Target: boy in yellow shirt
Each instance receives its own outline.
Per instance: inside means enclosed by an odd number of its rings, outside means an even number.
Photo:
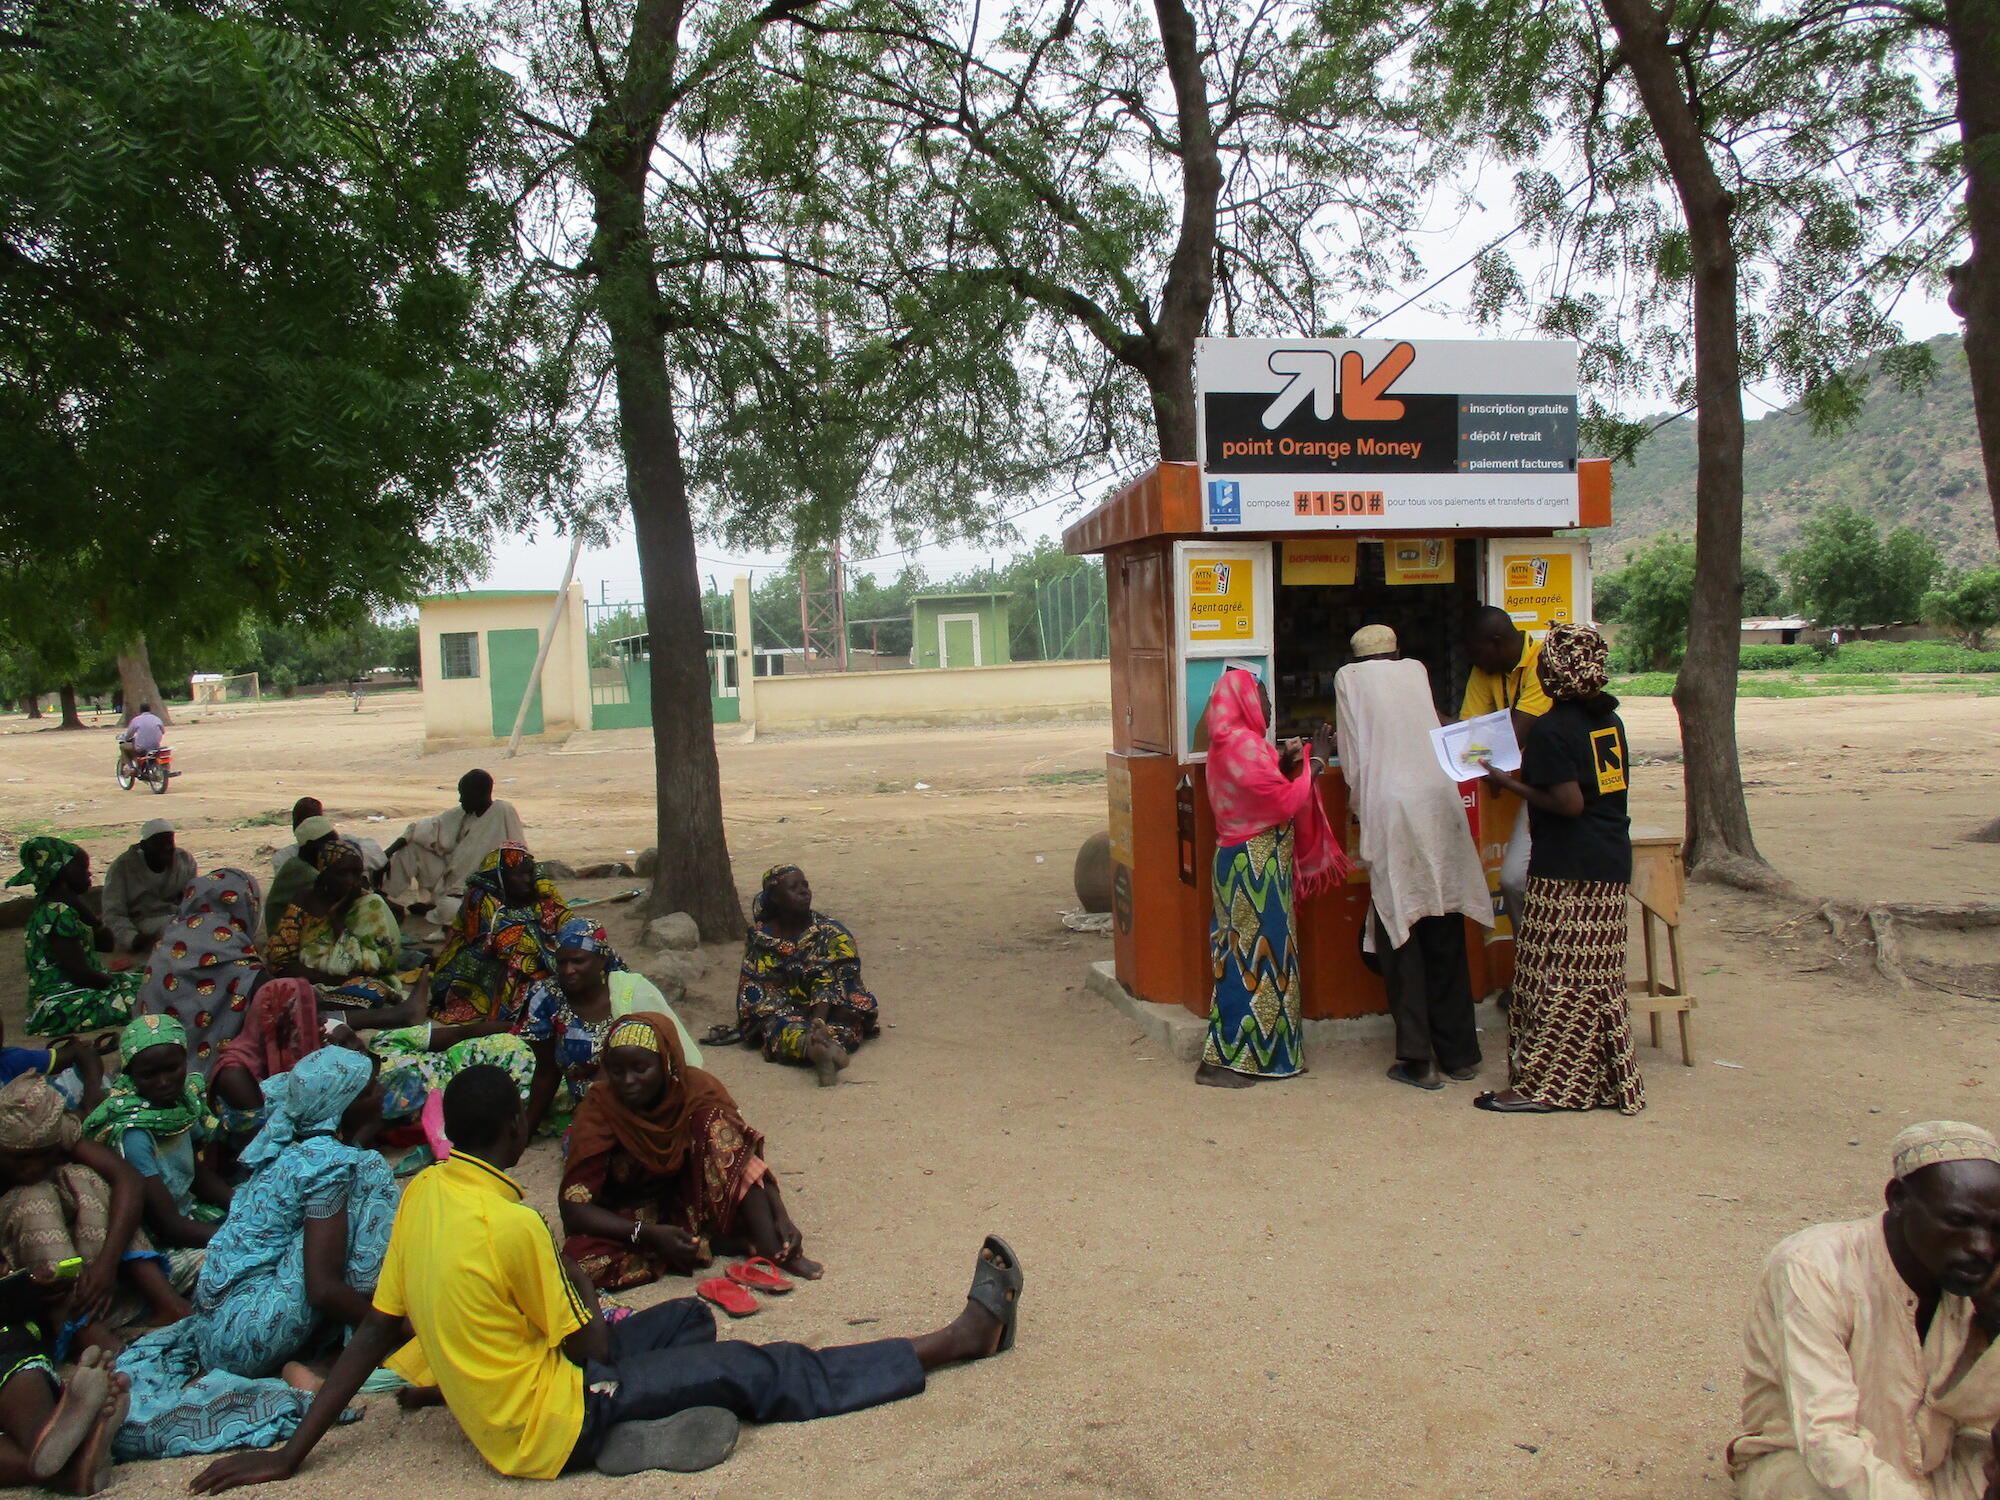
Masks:
[[[1506,611],[1490,604],[1475,612],[1468,631],[1467,650],[1472,663],[1459,716],[1464,720],[1503,710],[1511,711],[1516,740],[1524,745],[1533,721],[1551,708],[1536,671],[1542,645],[1518,628]],[[1530,848],[1529,820],[1525,807],[1518,810],[1499,876],[1502,902],[1512,930],[1518,936],[1524,899]]]
[[[549,1229],[509,1175],[531,1136],[513,1081],[498,1067],[477,1066],[461,1072],[444,1091],[444,1125],[454,1153],[414,1178],[400,1205],[372,1305],[285,1448],[223,1458],[197,1476],[190,1488],[203,1494],[291,1476],[384,1358],[415,1384],[433,1383],[472,1443],[498,1472],[547,1479],[587,1466],[611,1475],[658,1469],[692,1472],[724,1461],[735,1448],[739,1421],[802,1421],[882,1404],[922,1392],[928,1371],[1011,1347],[1023,1278],[1016,1257],[997,1236],[984,1241],[964,1310],[949,1325],[926,1335],[828,1349],[716,1339],[713,1312],[697,1298],[669,1300],[608,1326],[588,1277],[559,1254]]]

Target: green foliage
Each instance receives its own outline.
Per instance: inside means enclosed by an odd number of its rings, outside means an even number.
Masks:
[[[1740,647],[1739,670],[1744,672],[1767,671],[1789,671],[1812,667],[1819,659],[1819,655],[1812,646],[1804,644],[1747,644]]]
[[[1815,432],[1808,415],[1796,410],[1771,411],[1747,423],[1745,449],[1745,533],[1748,546],[1776,556],[1796,545],[1805,519],[1831,503],[1853,506],[1890,524],[1916,527],[1942,542],[1948,563],[1964,568],[1993,562],[1992,511],[1981,462],[1965,352],[1960,338],[1946,335],[1920,347],[1934,355],[1936,380],[1922,391],[1906,390],[1882,374],[1883,360],[1870,361],[1852,373],[1869,379],[1870,395],[1852,427],[1831,443]],[[1604,537],[1614,545],[1692,526],[1696,452],[1693,420],[1668,418],[1638,451],[1634,464],[1616,467],[1614,523]],[[1752,609],[1746,586],[1745,614],[1778,612]]]
[[[1841,645],[1833,654],[1828,664],[1842,673],[1965,674],[2000,673],[2000,651],[1974,650],[1940,641],[1913,641],[1909,642],[1860,642]]]
[[[1742,564],[1742,613],[1745,618],[1767,618],[1780,614],[1784,606],[1783,585],[1780,579],[1758,559],[1746,554]]]
[[[1805,403],[1822,430],[1853,422],[1869,387],[1851,362],[1879,350],[1894,356],[1876,371],[1918,385],[1927,374],[1923,352],[1906,348],[1893,314],[1895,297],[1911,278],[1939,278],[1961,230],[1949,114],[1937,109],[1921,51],[1929,45],[1906,13],[1777,0],[1765,6],[1681,5],[1662,8],[1680,88],[1694,106],[1705,150],[1725,192],[1742,271],[1738,345],[1745,381],[1774,380]],[[1486,252],[1473,309],[1486,322],[1530,316],[1544,333],[1580,340],[1583,377],[1593,394],[1586,435],[1619,457],[1631,452],[1640,429],[1608,408],[1611,401],[1653,391],[1681,409],[1692,404],[1692,342],[1687,321],[1695,261],[1664,156],[1602,5],[1563,0],[1410,0],[1409,84],[1391,118],[1413,131],[1484,141],[1494,158],[1519,165],[1514,188],[1534,271],[1515,264],[1505,246]],[[1322,0],[1323,19],[1370,9],[1362,0]],[[1547,166],[1558,158],[1583,164],[1567,183]]]
[[[1694,543],[1683,537],[1667,534],[1634,554],[1618,578],[1624,592],[1618,648],[1620,664],[1636,670],[1661,670],[1676,664],[1685,649],[1688,615],[1694,587],[1695,559]]]
[[[286,694],[301,686],[347,683],[382,668],[413,678],[419,675],[417,626],[413,620],[389,621],[368,620],[343,628],[314,631],[287,625],[262,624],[248,628],[221,669],[229,674],[256,672],[263,686]]]
[[[1351,118],[1398,41],[1372,1],[1307,43],[1300,33],[1314,11],[1305,0],[1243,6],[1132,1],[984,8],[968,0],[855,0],[812,12],[808,26],[767,35],[763,69],[817,95],[815,119],[857,117],[866,124],[848,149],[827,153],[820,188],[840,196],[843,219],[884,243],[898,283],[918,303],[989,295],[1028,312],[1025,364],[1074,396],[1058,419],[1056,452],[1085,474],[1153,462],[1177,436],[1192,437],[1191,340],[1195,335],[1318,332],[1351,312],[1355,299],[1416,275],[1404,231],[1417,215],[1428,177],[1456,159],[1444,143],[1356,132]],[[1176,58],[1196,73],[1176,95]],[[1184,50],[1162,35],[1170,25],[1189,32]]]
[[[515,498],[530,467],[564,462],[551,444],[527,442],[496,458],[525,399],[517,368],[530,305],[507,295],[513,233],[506,186],[515,169],[502,119],[512,84],[442,0],[224,0],[174,7],[127,0],[0,1],[0,338],[7,350],[0,372],[0,629],[22,636],[43,580],[56,579],[71,622],[102,647],[144,633],[159,647],[212,642],[243,614],[319,627],[350,623],[462,571],[480,534],[478,502]]]
[[[2000,625],[2000,566],[1990,566],[1953,576],[1937,589],[1923,595],[1920,606],[1922,617],[1926,623],[1958,634],[1967,647],[1977,649],[1982,643],[1985,635]]]
[[[1927,536],[1904,527],[1883,538],[1874,519],[1849,506],[1835,505],[1817,512],[1801,529],[1800,542],[1782,561],[1794,607],[1821,627],[1848,627],[1905,622],[1917,619],[1921,602],[1942,565],[1936,548]]]

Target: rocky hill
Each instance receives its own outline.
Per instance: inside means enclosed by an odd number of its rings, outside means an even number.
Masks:
[[[1831,436],[1815,433],[1804,414],[1774,411],[1747,423],[1745,526],[1747,548],[1773,564],[1794,543],[1801,523],[1818,506],[1842,501],[1876,515],[1885,527],[1912,525],[1929,531],[1952,566],[1993,562],[1996,550],[1992,513],[1978,448],[1966,359],[1957,336],[1933,339],[1938,377],[1927,389],[1905,393],[1886,380],[1875,381],[1857,427]],[[1599,555],[1601,568],[1662,530],[1692,531],[1695,464],[1694,420],[1690,417],[1673,421],[1646,440],[1635,464],[1614,470],[1614,524]]]

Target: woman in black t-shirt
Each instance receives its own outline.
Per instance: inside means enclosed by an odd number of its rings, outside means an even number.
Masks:
[[[1550,629],[1537,668],[1553,707],[1530,729],[1518,777],[1488,767],[1490,783],[1522,798],[1529,810],[1532,847],[1522,924],[1517,937],[1513,1004],[1509,1012],[1510,1089],[1476,1097],[1475,1106],[1494,1112],[1546,1112],[1611,1107],[1630,1115],[1645,1106],[1626,1009],[1625,957],[1631,857],[1627,808],[1629,755],[1616,699],[1603,691],[1608,679],[1608,648],[1594,629],[1561,623]]]

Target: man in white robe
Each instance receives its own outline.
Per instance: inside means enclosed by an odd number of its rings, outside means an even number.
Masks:
[[[456,918],[467,882],[489,853],[508,843],[525,843],[525,830],[517,810],[508,802],[493,798],[494,781],[489,772],[478,769],[467,772],[458,783],[459,805],[440,815],[413,822],[389,849],[388,875],[383,893],[396,902],[414,885],[419,900],[408,904],[411,911],[447,927]]]
[[[1992,1426],[2000,1416],[2000,1358],[1991,1353],[2000,1312],[2000,1145],[1989,1131],[1960,1121],[1933,1121],[1904,1128],[1892,1142],[1892,1179],[1885,1190],[1886,1212],[1853,1221],[1815,1225],[1785,1238],[1768,1256],[1746,1326],[1743,1431],[1729,1444],[1728,1459],[1740,1500],[1978,1500],[1987,1495]]]
[[[1428,736],[1439,725],[1428,674],[1420,663],[1401,659],[1393,629],[1375,624],[1355,632],[1351,644],[1355,660],[1335,674],[1340,762],[1370,886],[1372,913],[1363,952],[1379,965],[1396,1029],[1396,1061],[1388,1071],[1390,1079],[1430,1091],[1444,1087],[1445,1076],[1462,1081],[1476,1076],[1481,1060],[1467,963],[1464,918],[1491,927],[1493,906],[1458,788],[1439,767]]]

